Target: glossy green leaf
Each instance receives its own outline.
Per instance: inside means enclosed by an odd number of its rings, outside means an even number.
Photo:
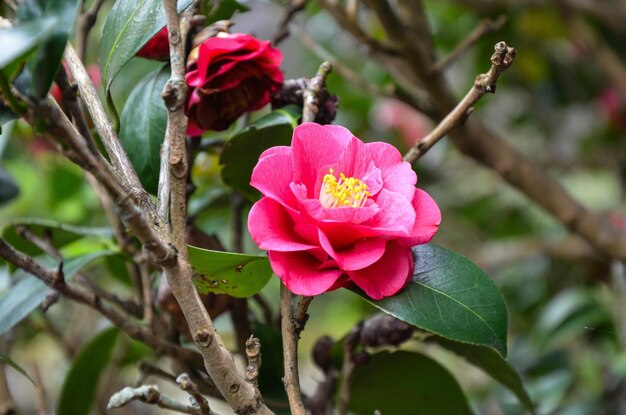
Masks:
[[[521,404],[531,413],[535,413],[533,403],[524,386],[521,378],[515,369],[507,363],[498,352],[493,349],[488,347],[456,342],[437,336],[432,336],[426,340],[434,342],[458,355],[480,369],[507,388],[516,395]]]
[[[374,354],[366,364],[358,365],[353,373],[351,389],[350,410],[357,414],[370,415],[379,410],[382,414],[405,415],[421,415],[446,414],[462,415],[471,413],[466,397],[455,379],[444,367],[430,358],[422,354],[400,351],[395,353],[383,352]]]
[[[77,0],[51,0],[46,2],[44,12],[44,16],[52,16],[58,21],[54,31],[46,38],[38,48],[32,59],[31,65],[32,79],[32,93],[35,98],[40,99],[45,98],[54,80],[62,59],[68,39],[70,30],[73,28],[76,17],[78,2]]]
[[[0,69],[3,69],[18,60],[22,59],[40,43],[56,30],[56,26],[58,23],[58,19],[52,16],[48,16],[37,20],[17,25],[11,28],[0,29],[0,45],[3,45],[0,49]]]
[[[104,88],[107,94],[115,77],[119,72],[154,35],[166,25],[166,20],[162,0],[122,0],[116,1],[104,25],[100,44],[99,59]],[[178,10],[182,11],[191,4],[192,0],[178,0]]]
[[[151,193],[157,194],[160,166],[160,152],[166,131],[167,119],[167,112],[161,94],[164,86],[170,76],[170,70],[168,64],[160,70],[152,72],[141,80],[133,90],[126,102],[121,118],[120,139],[144,187]]]
[[[114,326],[100,333],[83,346],[74,360],[64,381],[56,413],[61,414],[88,415],[95,400],[96,391],[101,374],[110,362],[119,332]]]
[[[492,347],[505,357],[507,352],[507,335],[508,317],[506,305],[500,291],[486,273],[466,258],[457,253],[433,244],[412,247],[415,261],[413,278],[405,288],[394,296],[377,301],[371,300],[363,293],[357,290],[358,294],[383,311],[415,326],[452,340],[473,344]]]
[[[36,384],[30,375],[21,367],[11,359],[7,356],[1,353],[0,354],[0,363],[7,365],[11,367],[21,374],[26,378],[34,385],[36,386]]]
[[[27,274],[21,270],[17,270],[12,277],[15,279],[19,279],[17,283],[9,288],[0,298],[0,335],[9,330],[27,316],[42,303],[46,296],[50,293],[51,289],[40,280]],[[83,255],[77,257],[65,259],[63,268],[65,279],[69,280],[81,269],[98,258],[105,256],[115,254],[112,251],[106,250]],[[48,258],[38,258],[42,265],[52,268],[56,267],[56,262]]]
[[[298,115],[301,110],[294,106],[274,111],[236,134],[225,144],[220,161],[224,166],[222,170],[222,177],[225,183],[242,193],[252,200],[258,200],[261,194],[249,185],[252,172],[262,152],[271,147],[282,145],[290,145],[293,130],[297,124]]]
[[[19,189],[16,182],[10,174],[0,167],[0,206],[8,202],[18,196],[19,192]]]
[[[266,256],[258,256],[218,251],[213,251],[189,246],[189,260],[194,270],[194,284],[200,293],[223,293],[240,298],[249,297],[259,292],[267,283],[272,275],[272,270]]]

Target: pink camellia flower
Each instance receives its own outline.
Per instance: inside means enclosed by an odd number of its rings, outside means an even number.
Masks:
[[[147,59],[164,61],[169,59],[169,49],[168,30],[166,26],[154,36],[138,51],[136,55]]]
[[[251,184],[265,196],[252,207],[248,220],[248,226],[253,239],[261,249],[269,251],[269,259],[273,269],[290,291],[297,294],[311,296],[354,283],[370,297],[377,300],[397,293],[412,278],[413,262],[411,246],[427,243],[436,233],[441,217],[439,208],[427,193],[415,187],[417,178],[409,163],[404,162],[397,148],[382,142],[364,143],[343,127],[305,123],[294,130],[291,147],[281,146],[268,149],[261,156],[252,174]]]
[[[198,135],[207,130],[224,130],[243,113],[259,109],[269,102],[271,92],[279,88],[283,81],[283,74],[280,68],[282,54],[267,41],[261,41],[248,34],[229,34],[221,33],[214,37],[208,38],[191,51],[187,61],[186,81],[189,89],[187,97],[186,112],[189,119],[188,135]]]

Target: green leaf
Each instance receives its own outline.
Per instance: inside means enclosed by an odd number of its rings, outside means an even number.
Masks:
[[[297,124],[298,115],[301,110],[295,106],[289,106],[275,111],[260,119],[243,130],[235,134],[225,145],[219,162],[224,165],[222,172],[222,177],[225,183],[244,194],[253,201],[259,199],[260,193],[249,185],[252,172],[262,152],[271,147],[282,145],[290,145],[293,131]]]
[[[239,298],[249,297],[259,292],[268,282],[272,274],[272,270],[266,256],[257,256],[218,251],[213,251],[189,246],[189,260],[195,272],[194,283],[199,292],[203,294],[210,293],[224,293]]]
[[[70,30],[73,28],[78,7],[78,0],[51,0],[46,3],[46,7],[44,11],[44,16],[53,16],[57,21],[56,27],[37,49],[36,53],[32,58],[31,66],[32,78],[32,92],[34,97],[38,99],[44,99],[46,96],[53,82],[61,62],[65,48],[67,43]]]
[[[40,255],[42,251],[18,235],[15,229],[20,225],[26,226],[29,230],[37,235],[51,238],[51,243],[55,246],[63,246],[82,237],[89,236],[103,239],[111,239],[113,236],[113,232],[110,228],[100,227],[89,227],[77,226],[56,221],[37,218],[20,218],[6,221],[0,228],[0,236],[17,249],[29,255]]]
[[[0,29],[0,44],[2,47],[0,50],[0,69],[4,69],[18,60],[22,59],[42,41],[55,31],[59,20],[51,15],[40,19],[23,24],[17,25],[11,28]]]
[[[17,184],[10,174],[0,167],[0,206],[8,202],[18,196],[19,190]]]
[[[434,342],[463,358],[473,365],[479,368],[503,385],[516,395],[521,404],[531,413],[535,413],[533,403],[524,386],[521,378],[515,369],[497,352],[492,348],[451,341],[438,336],[432,336],[426,340]]]
[[[125,0],[123,1],[116,1],[104,24],[99,53],[99,61],[102,74],[103,84],[107,95],[114,79],[119,72],[154,35],[166,25],[166,20],[162,0]],[[179,13],[191,4],[192,0],[178,0]]]
[[[21,374],[26,378],[34,385],[36,386],[36,384],[29,374],[21,367],[17,364],[11,359],[7,356],[1,353],[0,354],[0,363],[5,364],[10,366]]]
[[[208,18],[209,23],[221,20],[227,20],[231,18],[235,13],[240,12],[246,12],[251,9],[247,6],[242,4],[235,0],[220,0],[211,8],[209,13]],[[213,2],[209,0],[207,10],[211,7]]]
[[[362,292],[355,291],[370,303],[383,311],[419,328],[432,332],[448,339],[467,343],[492,347],[505,357],[507,352],[507,332],[508,320],[506,304],[499,290],[485,272],[466,258],[457,253],[433,244],[412,247],[415,261],[413,278],[405,288],[394,296],[377,301],[372,300]]]
[[[17,283],[9,288],[0,298],[0,336],[6,332],[27,316],[37,307],[41,304],[51,290],[51,289],[40,280],[32,276],[21,270],[17,270],[12,277],[16,279],[21,278]],[[105,256],[115,254],[111,250],[106,250],[92,253],[72,258],[68,258],[64,260],[64,275],[66,280],[70,280],[78,271],[96,259]],[[43,265],[52,268],[56,266],[56,262],[48,258],[38,258]]]
[[[405,414],[418,415],[451,414],[460,415],[472,413],[468,405],[466,397],[458,384],[451,374],[442,366],[430,358],[421,354],[402,351],[393,353],[383,352],[372,355],[368,362],[357,366],[353,374],[349,407],[354,413],[372,415],[376,409],[383,414],[401,415]]]
[[[161,69],[153,72],[142,79],[133,90],[126,102],[121,118],[120,139],[144,187],[151,193],[156,194],[158,187],[158,183],[160,167],[160,152],[166,131],[167,119],[167,112],[161,94],[164,86],[170,76],[169,64]]]
[[[93,404],[100,376],[110,361],[119,332],[118,328],[112,327],[100,333],[83,346],[74,360],[65,379],[62,389],[56,413],[61,414],[88,415]]]

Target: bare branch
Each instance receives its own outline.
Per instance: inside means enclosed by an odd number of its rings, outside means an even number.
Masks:
[[[227,350],[200,298],[193,283],[190,265],[187,261],[186,237],[186,192],[187,164],[185,141],[185,135],[187,120],[183,112],[186,94],[186,86],[184,76],[184,55],[180,24],[175,0],[164,0],[169,36],[172,74],[163,91],[163,96],[168,112],[168,134],[170,142],[169,168],[171,192],[170,213],[171,221],[172,241],[178,252],[176,261],[163,267],[169,285],[184,314],[194,341],[202,354],[207,372],[221,393],[236,413],[257,414],[271,414],[272,412],[264,405],[256,388],[245,381],[244,377],[239,373],[231,354]]]
[[[57,290],[64,296],[72,300],[90,307],[97,311],[134,339],[147,344],[156,350],[164,353],[169,356],[198,365],[198,355],[192,351],[170,343],[161,338],[150,333],[143,328],[134,324],[127,316],[120,314],[114,309],[101,302],[99,297],[64,283],[59,284],[59,276],[57,271],[48,270],[40,265],[32,258],[16,250],[4,240],[0,238],[0,257],[15,265],[43,281],[46,285]]]
[[[363,324],[363,321],[354,327],[344,340],[343,345],[343,358],[340,383],[339,392],[339,415],[346,415],[348,412],[348,406],[350,401],[351,391],[351,382],[353,373],[356,366],[354,353],[355,351]]]
[[[190,376],[184,373],[176,377],[176,381],[182,390],[186,391],[191,397],[195,402],[194,407],[196,407],[201,415],[212,415],[213,413],[206,398],[200,392],[197,385],[191,381]]]
[[[149,197],[141,185],[137,175],[124,150],[110,122],[98,97],[96,90],[83,64],[72,47],[68,45],[64,54],[64,59],[72,75],[80,90],[81,97],[85,103],[97,129],[111,161],[113,167],[119,178],[129,185],[133,190],[133,196],[139,197],[142,201],[149,201]]]
[[[138,400],[145,403],[155,405],[162,408],[183,413],[195,415],[201,415],[205,414],[198,408],[193,406],[183,404],[161,393],[157,385],[143,385],[136,388],[127,387],[116,393],[111,397],[107,405],[108,410],[121,407],[126,405],[133,401]]]
[[[99,11],[106,0],[94,0],[91,6],[88,10],[81,14],[78,20],[76,30],[76,41],[78,56],[81,61],[85,61],[88,38],[89,33],[92,27],[95,25]]]
[[[410,149],[404,157],[405,161],[412,163],[422,156],[435,144],[448,133],[455,128],[463,124],[471,112],[474,104],[483,96],[487,93],[495,93],[496,83],[501,73],[511,65],[515,57],[515,49],[507,46],[505,42],[499,42],[495,47],[495,51],[491,58],[491,67],[487,73],[478,75],[476,78],[473,86],[463,99],[427,136],[418,141],[414,147]]]
[[[299,377],[297,352],[299,337],[308,317],[306,311],[313,297],[302,297],[294,313],[292,304],[294,296],[285,286],[281,284],[281,327],[283,346],[284,368],[285,371],[283,381],[287,393],[291,411],[293,415],[305,415],[306,411],[302,399]]]
[[[167,17],[170,48],[171,76],[165,85],[162,95],[168,111],[168,118],[166,138],[170,145],[169,162],[170,204],[170,217],[173,242],[181,257],[186,259],[187,253],[185,236],[186,224],[186,196],[187,162],[185,142],[185,134],[187,126],[187,119],[184,114],[184,107],[187,91],[187,86],[185,81],[184,52],[184,46],[180,28],[179,17],[176,10],[176,1],[163,0]]]
[[[279,25],[279,29],[274,36],[272,42],[273,45],[276,46],[289,36],[289,24],[294,18],[298,12],[302,11],[306,6],[309,0],[291,0],[288,5],[286,9]]]
[[[326,78],[330,73],[332,69],[332,65],[327,60],[320,65],[316,74],[308,83],[303,95],[304,103],[302,113],[302,122],[313,122],[319,110],[319,105],[318,98],[321,92],[325,87]]]

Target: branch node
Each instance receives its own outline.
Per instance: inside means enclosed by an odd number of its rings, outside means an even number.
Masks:
[[[162,93],[162,97],[168,110],[171,112],[175,112],[183,106],[186,98],[187,88],[185,81],[181,79],[172,77],[167,81],[165,85]]]
[[[193,337],[195,343],[199,346],[204,348],[208,348],[211,344],[213,340],[213,336],[211,332],[210,331],[206,329],[202,329],[195,333]]]
[[[248,360],[248,364],[246,368],[246,379],[249,383],[253,383],[256,387],[258,381],[259,371],[261,364],[261,344],[259,339],[251,335],[246,342],[245,346],[245,350]]]

